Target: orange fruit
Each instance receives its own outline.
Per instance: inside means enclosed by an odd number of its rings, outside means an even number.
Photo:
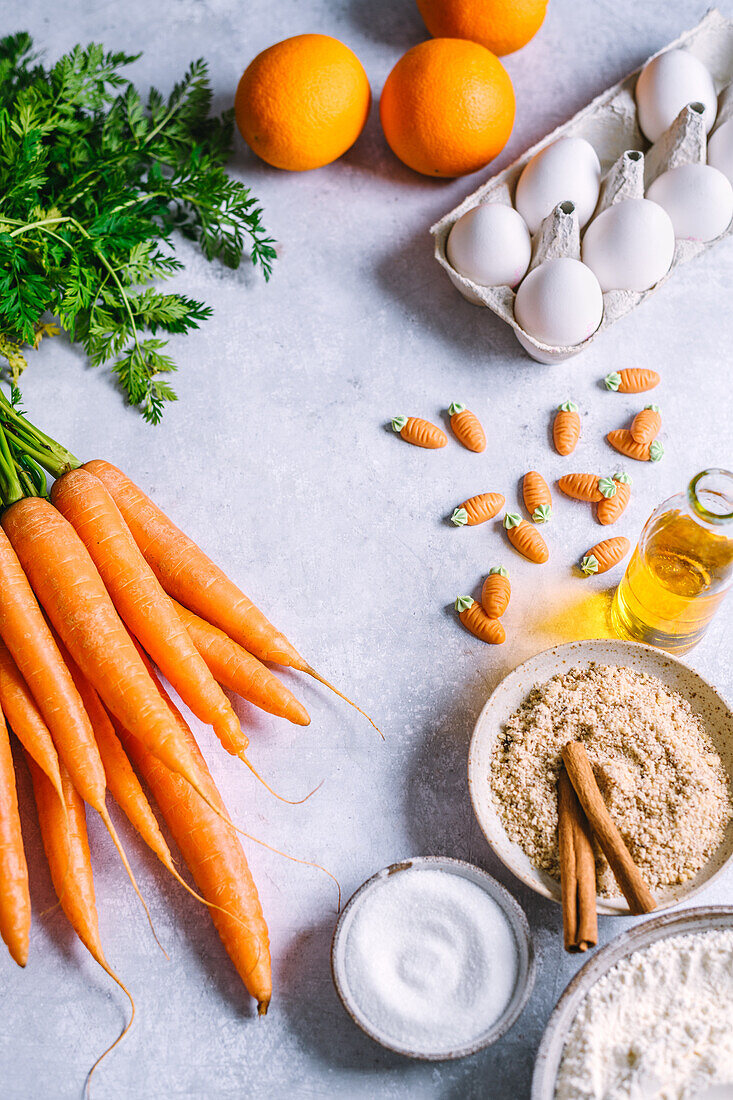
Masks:
[[[476,43],[454,38],[436,38],[412,47],[394,66],[385,83],[380,102],[380,116],[385,136],[394,153],[409,167],[428,176],[453,177],[473,172],[483,167],[501,151],[510,136],[515,115],[515,99],[510,77],[494,54]]]
[[[242,137],[258,156],[272,166],[291,171],[300,171],[320,167],[337,159],[353,145],[366,123],[371,101],[370,87],[363,67],[354,53],[338,39],[318,34],[305,34],[286,39],[261,52],[250,64],[240,79],[235,98],[235,118]]]
[[[454,37],[466,39],[479,43],[501,57],[522,48],[537,33],[545,17],[548,0],[417,0],[417,5],[431,35],[435,37]]]

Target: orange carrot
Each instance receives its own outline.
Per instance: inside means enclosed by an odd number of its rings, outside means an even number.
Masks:
[[[518,514],[506,513],[503,524],[509,540],[517,551],[530,561],[536,564],[541,564],[547,561],[549,557],[549,553],[546,543],[537,528],[527,522]]]
[[[611,372],[604,379],[607,389],[624,393],[635,393],[647,391],[656,387],[660,381],[660,377],[658,373],[650,369],[642,368],[628,368],[617,372]]]
[[[626,456],[639,461],[648,461],[657,462],[663,457],[664,449],[661,443],[655,439],[649,444],[640,444],[635,441],[628,429],[620,429],[608,432],[606,439],[613,448]]]
[[[90,724],[70,674],[63,661],[25,574],[12,547],[5,534],[0,531],[0,633],[35,701],[51,734],[57,751],[71,775],[74,785],[82,798],[101,814],[104,810],[105,777]],[[45,564],[42,557],[38,566],[45,572]],[[12,516],[12,508],[5,515]]]
[[[588,502],[599,502],[604,499],[605,495],[600,486],[601,479],[597,475],[588,473],[574,473],[565,475],[558,480],[558,487],[562,493],[576,500]],[[611,486],[614,490],[608,494],[611,496],[615,495],[615,488]]]
[[[614,523],[623,513],[627,506],[630,499],[631,479],[625,472],[618,472],[613,475],[613,480],[616,487],[616,494],[599,502],[597,508],[597,517],[600,524],[607,525]]]
[[[545,480],[539,472],[533,470],[524,475],[522,487],[524,504],[532,520],[537,523],[547,522],[551,517],[552,511],[552,499],[550,490]]]
[[[630,551],[630,541],[625,537],[620,536],[602,541],[591,548],[583,558],[580,567],[582,572],[587,576],[604,573],[617,564]]]
[[[453,402],[448,409],[451,427],[458,440],[468,449],[477,453],[483,452],[486,447],[486,437],[482,426],[477,416],[462,404]]]
[[[476,603],[471,597],[465,596],[457,599],[455,603],[455,608],[463,625],[476,637],[489,644],[502,644],[506,638],[504,627],[498,620],[490,619],[480,604]]]
[[[245,752],[248,744],[232,706],[201,656],[167,596],[140,551],[113,500],[102,482],[87,470],[77,469],[64,475],[54,483],[51,496],[53,504],[72,525],[86,547],[103,581],[119,615],[190,709],[200,720],[212,726],[223,746],[231,755],[238,756]]]
[[[407,442],[419,447],[429,449],[438,449],[447,445],[447,438],[444,431],[429,421],[415,417],[396,416],[391,420],[393,431],[399,434]]]
[[[494,518],[504,505],[505,499],[502,494],[492,492],[478,495],[470,498],[457,507],[452,514],[451,521],[456,526],[467,525],[471,526],[480,524]]]
[[[292,693],[266,666],[217,628],[176,602],[172,601],[177,613],[216,680],[224,687],[234,692],[267,712],[286,718],[296,724],[306,726],[310,724],[310,717],[306,709]]]
[[[94,959],[117,984],[129,999],[132,1011],[130,1019],[116,1040],[97,1060],[91,1070],[87,1082],[100,1062],[124,1037],[132,1025],[135,1014],[135,1005],[130,993],[108,964],[101,944],[84,806],[62,762],[60,766],[64,803],[61,803],[52,785],[45,774],[26,752],[26,758],[31,775],[42,840],[56,894],[63,910],[77,935]]]
[[[15,962],[23,968],[26,964],[28,956],[31,919],[31,910],[27,867],[23,844],[18,806],[14,767],[8,732],[4,717],[0,710],[0,934]]]
[[[483,584],[481,598],[481,604],[489,619],[499,619],[505,612],[511,596],[511,588],[506,569],[500,565],[491,568]]]
[[[145,780],[204,898],[218,907],[211,910],[212,919],[227,951],[250,994],[257,1000],[259,1014],[266,1014],[272,990],[269,938],[258,895],[240,842],[235,832],[221,818],[229,815],[193,737],[178,711],[179,727],[198,770],[198,781],[206,793],[207,803],[178,775],[168,769],[143,747],[142,743],[117,723],[116,730],[124,748]]]
[[[561,455],[565,456],[571,453],[575,448],[579,439],[581,430],[581,423],[577,405],[571,401],[567,401],[558,406],[553,424],[553,439],[556,450]]]
[[[49,513],[63,524],[67,523],[46,500],[30,498],[20,501],[6,510],[2,518],[5,534],[0,534],[0,632],[36,702],[50,733],[59,756],[66,766],[77,791],[101,816],[155,934],[149,913],[105,804],[105,774],[90,722],[72,678],[16,555],[18,546],[11,545],[18,531],[24,527],[22,516]],[[47,590],[64,605],[75,588],[78,579],[74,572],[57,588],[50,557],[34,543],[33,530],[29,527],[16,542],[23,545],[23,558],[33,565],[31,579],[41,577]]]
[[[137,544],[165,590],[178,602],[223,631],[260,660],[282,664],[306,673],[322,683],[364,715],[374,728],[379,729],[365,713],[307,663],[282,634],[278,632],[259,610],[192,540],[177,528],[153,502],[115,466],[101,460],[93,460],[84,466],[104,483],[121,512]]]
[[[254,605],[201,550],[191,539],[178,529],[150,499],[116,467],[102,460],[92,460],[83,466],[104,483],[116,503],[136,542],[163,587],[174,599],[221,629],[260,660],[282,664],[303,670],[304,660],[284,636],[277,631]]]
[[[61,782],[57,752],[47,727],[30,692],[5,644],[0,640],[0,704],[14,733],[22,745],[48,777],[58,796],[62,799]]]
[[[71,525],[50,503],[40,498],[26,498],[11,506],[2,516],[2,524],[44,608],[73,660],[113,714],[161,760],[195,786],[198,774],[192,754],[181,740],[178,728],[161,700],[133,643],[117,613],[86,549]],[[104,772],[88,718],[86,722],[101,773],[101,784],[104,791]]]
[[[658,405],[653,404],[646,406],[636,414],[629,430],[631,436],[636,443],[643,445],[651,444],[661,429],[661,417]]]

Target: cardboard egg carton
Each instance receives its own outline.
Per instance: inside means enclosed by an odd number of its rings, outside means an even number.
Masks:
[[[512,327],[519,342],[534,359],[546,363],[559,362],[577,354],[586,348],[601,332],[653,294],[678,267],[733,233],[733,223],[714,241],[677,240],[671,270],[652,288],[642,292],[616,290],[603,294],[604,314],[597,330],[582,343],[569,347],[545,345],[521,329],[514,317],[515,291],[508,286],[482,287],[457,273],[446,258],[446,242],[453,224],[470,209],[484,203],[501,203],[512,206],[516,183],[525,165],[534,155],[561,137],[582,137],[591,143],[600,159],[603,176],[596,214],[621,199],[641,197],[653,179],[668,169],[689,162],[705,162],[707,141],[699,104],[690,104],[652,146],[639,130],[634,92],[639,69],[601,94],[575,116],[541,140],[510,165],[479,188],[431,228],[435,241],[435,256],[459,291],[472,303],[488,307]],[[712,74],[718,94],[718,111],[714,129],[733,116],[733,22],[714,9],[709,11],[701,22],[658,53],[683,47],[698,58]],[[531,269],[544,260],[561,256],[580,258],[580,232],[572,202],[560,203],[533,235]]]

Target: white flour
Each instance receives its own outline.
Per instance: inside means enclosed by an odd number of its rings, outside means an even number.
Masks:
[[[582,1003],[568,1033],[556,1085],[555,1100],[694,1100],[713,1084],[730,1084],[733,1097],[733,930],[681,934],[639,950],[623,960],[595,984]]]

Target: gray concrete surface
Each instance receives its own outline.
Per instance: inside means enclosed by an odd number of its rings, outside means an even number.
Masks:
[[[539,962],[537,988],[520,1021],[496,1047],[459,1063],[420,1065],[386,1053],[361,1034],[343,1012],[331,984],[328,955],[336,893],[326,877],[251,844],[247,848],[272,934],[275,993],[269,1017],[257,1020],[206,913],[167,877],[121,821],[120,827],[170,961],[159,952],[98,820],[90,821],[102,936],[109,957],[137,998],[138,1018],[127,1040],[100,1069],[93,1091],[97,1100],[235,1100],[250,1096],[527,1100],[534,1054],[547,1017],[579,961],[562,952],[559,909],[524,890],[498,864],[473,821],[464,771],[472,725],[488,693],[509,668],[550,643],[593,634],[602,622],[602,593],[614,579],[577,580],[571,566],[601,531],[581,504],[557,501],[549,564],[540,570],[517,558],[495,526],[456,531],[445,521],[456,502],[493,488],[515,503],[520,475],[536,466],[551,480],[572,468],[610,472],[619,465],[603,440],[640,402],[604,391],[598,382],[609,369],[638,364],[659,368],[666,458],[659,466],[634,466],[634,498],[619,530],[634,539],[651,509],[706,465],[731,465],[730,308],[733,250],[730,240],[683,270],[650,302],[612,329],[582,357],[550,369],[529,362],[505,325],[462,300],[432,259],[427,227],[484,178],[439,182],[418,178],[396,161],[384,144],[375,106],[364,135],[342,161],[315,173],[296,176],[267,169],[238,142],[233,170],[251,184],[281,245],[276,272],[269,286],[246,267],[236,274],[205,263],[187,246],[178,285],[215,306],[215,317],[189,338],[174,340],[180,400],[155,430],[124,406],[109,377],[60,339],[33,356],[24,387],[29,413],[81,455],[116,461],[233,574],[317,667],[367,708],[386,733],[383,745],[366,722],[318,685],[288,676],[313,714],[312,727],[302,731],[242,707],[255,761],[277,789],[296,797],[325,778],[321,792],[299,808],[278,804],[202,730],[201,744],[236,820],[265,841],[330,868],[348,895],[378,867],[411,854],[442,853],[474,861],[508,885],[529,915]],[[194,56],[209,58],[218,109],[230,105],[240,73],[256,51],[304,30],[331,33],[351,44],[366,66],[375,96],[399,54],[426,35],[412,0],[160,0],[3,2],[3,28],[27,27],[51,56],[89,38],[144,55],[134,68],[137,81],[167,89]],[[21,791],[35,911],[30,960],[23,974],[0,955],[0,1092],[6,1100],[69,1100],[80,1096],[87,1068],[122,1025],[126,1002],[75,940],[54,901],[22,772]],[[517,124],[498,168],[703,15],[704,3],[681,0],[660,4],[551,1],[546,25],[533,43],[506,61],[517,90]],[[434,453],[410,449],[383,427],[398,412],[438,419],[452,400],[462,400],[482,416],[490,442],[483,457],[451,445]],[[465,634],[449,608],[457,594],[475,591],[489,566],[504,561],[515,586],[503,648],[487,648]],[[730,610],[723,611],[689,662],[732,695]],[[570,396],[584,409],[584,439],[570,468],[547,443],[551,409]],[[731,875],[699,898],[700,904],[732,900]],[[603,919],[604,942],[628,921]]]

